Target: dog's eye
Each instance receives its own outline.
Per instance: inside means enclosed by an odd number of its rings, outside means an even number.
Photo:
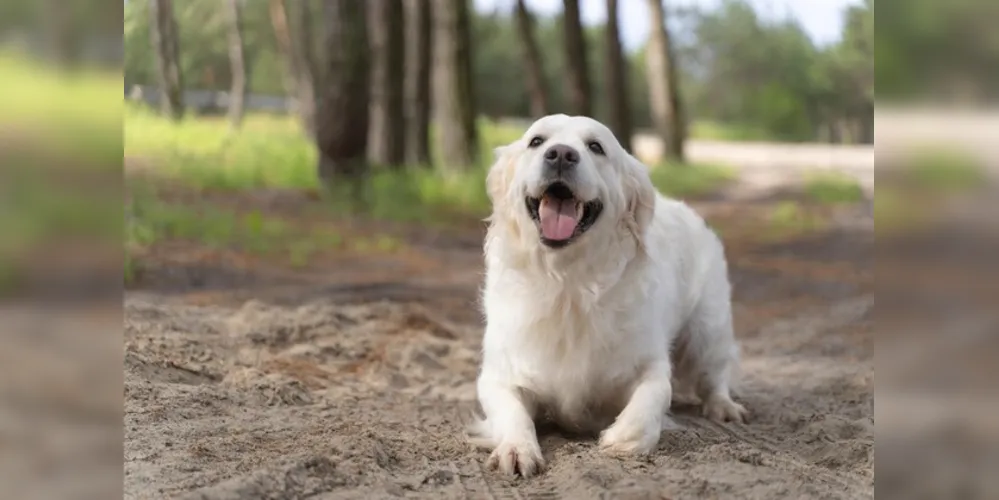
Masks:
[[[600,155],[604,155],[605,151],[599,143],[595,141],[592,141],[587,144],[588,149],[594,153]]]
[[[532,148],[536,148],[540,146],[544,143],[544,138],[540,136],[534,136],[529,143],[529,147]]]

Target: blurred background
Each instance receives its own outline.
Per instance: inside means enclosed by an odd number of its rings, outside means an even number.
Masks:
[[[440,407],[470,402],[482,321],[475,303],[481,279],[482,220],[490,211],[483,183],[495,147],[517,139],[534,118],[551,113],[585,114],[600,119],[648,166],[660,191],[693,204],[727,243],[738,331],[746,353],[747,403],[757,409],[757,426],[741,438],[738,457],[680,445],[649,469],[621,470],[560,441],[542,443],[585,458],[550,477],[581,498],[593,493],[584,468],[612,483],[627,475],[639,489],[670,495],[871,497],[874,493],[874,349],[878,348],[878,496],[901,498],[989,498],[996,493],[996,362],[998,358],[994,176],[999,166],[999,40],[993,27],[999,3],[986,0],[879,0],[876,29],[873,0],[219,0],[1,1],[0,13],[0,314],[7,347],[0,351],[0,443],[0,480],[11,498],[103,498],[124,484],[126,497],[304,496],[295,484],[315,484],[313,494],[350,486],[355,495],[398,493],[440,497],[444,486],[485,481],[471,466],[483,458],[457,445],[414,459],[393,443],[448,440],[458,425]],[[358,418],[369,422],[365,430],[316,428],[316,413],[329,423]],[[718,430],[698,428],[695,441],[727,442]],[[691,479],[681,463],[706,467],[707,477]],[[412,430],[385,423],[415,419]],[[125,442],[120,440],[123,383]],[[883,195],[874,198],[875,166]]]

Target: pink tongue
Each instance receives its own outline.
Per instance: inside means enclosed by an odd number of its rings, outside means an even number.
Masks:
[[[539,209],[539,214],[541,225],[542,235],[549,240],[566,240],[571,237],[578,223],[578,217],[576,209],[577,202],[573,199],[564,200],[560,200],[549,197],[544,197],[541,202]]]

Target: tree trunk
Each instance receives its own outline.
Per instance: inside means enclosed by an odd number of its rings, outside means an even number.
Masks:
[[[367,170],[365,158],[368,133],[369,72],[368,63],[368,41],[366,25],[366,2],[351,0],[324,0],[323,16],[328,28],[327,51],[327,79],[316,117],[316,136],[319,153],[318,176],[328,186],[333,180],[345,178],[356,180],[363,177]]]
[[[291,102],[295,102],[298,88],[297,79],[297,71],[291,49],[291,40],[288,25],[287,16],[284,6],[283,0],[269,0],[269,16],[275,36],[278,55],[282,66],[282,79],[285,89],[285,93]],[[292,105],[288,110],[297,114],[297,105]]]
[[[247,72],[242,34],[242,25],[239,0],[226,0],[226,4],[228,27],[228,47],[231,70],[231,87],[229,97],[229,104],[228,115],[231,127],[237,130],[241,125],[244,114],[244,103],[246,95],[247,81]]]
[[[179,120],[183,115],[184,111],[183,92],[183,80],[179,64],[179,53],[178,32],[171,0],[150,0],[150,11],[151,15],[150,28],[151,40],[156,57],[160,94],[160,106],[163,113],[175,120]]]
[[[516,11],[517,26],[522,43],[522,48],[526,72],[530,101],[531,113],[534,118],[539,118],[548,114],[548,98],[540,52],[534,34],[534,20],[526,5],[525,0],[517,0]]]
[[[874,110],[874,103],[871,101],[865,101],[862,105],[860,114],[858,118],[859,122],[858,126],[859,130],[858,142],[862,144],[874,144]]]
[[[71,9],[60,0],[45,0],[42,2],[43,14],[42,19],[44,23],[47,55],[53,62],[65,68],[75,67],[79,61],[80,55],[80,39],[78,25],[72,21]]]
[[[438,128],[437,139],[443,168],[452,171],[470,167],[477,159],[478,136],[475,120],[475,108],[472,82],[470,20],[467,0],[434,0],[432,11],[434,30],[433,41],[434,53],[433,86],[434,120]]]
[[[568,86],[567,91],[569,95],[573,113],[579,115],[590,116],[592,112],[591,91],[586,53],[586,45],[580,18],[579,0],[564,0],[564,31],[567,69],[569,73],[568,78],[565,80]]]
[[[371,45],[371,85],[368,148],[368,158],[371,163],[396,167],[401,167],[405,159],[405,124],[403,104],[404,53],[405,47],[403,9],[402,0],[372,0],[368,12],[368,26]]]
[[[297,57],[299,69],[298,86],[298,108],[301,119],[312,138],[315,133],[315,122],[317,91],[317,75],[312,32],[313,12],[311,0],[291,0],[288,9],[289,26],[292,31],[291,37],[293,52]]]
[[[686,132],[678,85],[677,73],[669,35],[666,25],[664,9],[660,0],[647,0],[651,21],[651,30],[646,55],[646,66],[652,113],[652,121],[658,135],[663,141],[665,158],[671,161],[684,162],[684,143]]]
[[[404,92],[406,147],[406,164],[430,166],[429,143],[431,47],[432,36],[431,5],[430,0],[405,0],[405,61]]]
[[[628,96],[628,84],[627,77],[628,67],[625,62],[619,34],[618,15],[618,0],[606,0],[607,24],[605,31],[606,69],[607,78],[606,91],[609,101],[609,127],[614,133],[623,147],[630,152],[632,135],[631,112]]]
[[[280,55],[284,62],[286,91],[295,103],[295,111],[299,116],[303,130],[312,138],[315,133],[316,93],[314,73],[315,63],[313,59],[310,23],[311,11],[308,0],[291,0],[287,9],[283,0],[270,0],[270,15]]]

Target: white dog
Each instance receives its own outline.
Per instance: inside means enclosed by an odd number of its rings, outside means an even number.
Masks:
[[[600,432],[600,447],[612,453],[648,453],[656,448],[673,395],[673,386],[690,388],[703,404],[703,414],[718,421],[744,421],[746,410],[731,399],[730,382],[739,355],[733,333],[727,265],[720,240],[688,205],[662,197],[651,184],[647,168],[622,148],[608,128],[590,118],[550,115],[535,122],[520,140],[498,149],[486,183],[494,207],[485,244],[487,273],[483,296],[486,319],[483,362],[476,389],[486,419],[475,421],[470,430],[472,443],[493,449],[489,466],[526,477],[539,472],[545,463],[536,435],[535,420],[546,416],[568,431]]]

